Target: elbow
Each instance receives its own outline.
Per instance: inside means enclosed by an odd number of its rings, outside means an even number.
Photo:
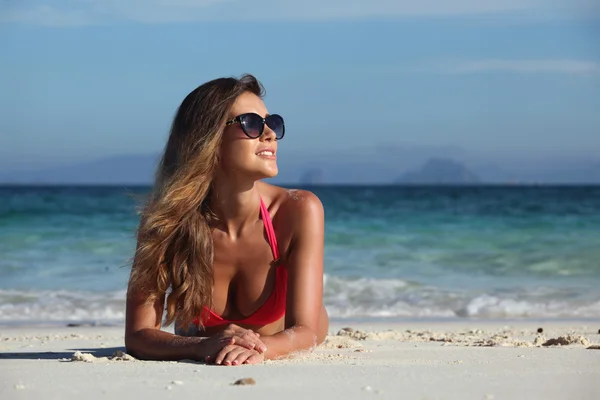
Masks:
[[[141,355],[138,350],[138,345],[136,340],[133,336],[135,335],[133,334],[127,334],[126,333],[124,343],[125,345],[125,349],[126,353],[136,358],[137,359],[141,359]]]
[[[137,349],[137,348],[128,343],[126,343],[125,346],[125,352],[136,359],[140,360],[144,360],[143,354],[140,353]]]
[[[316,338],[316,342],[315,340],[316,346],[323,344],[326,338],[326,332],[324,333],[320,332],[316,332],[315,336]]]
[[[322,332],[317,329],[312,329],[311,331],[313,339],[313,347],[317,347],[320,345],[325,341],[327,332]]]
[[[307,325],[295,325],[299,328],[302,329],[303,335],[306,339],[302,340],[304,347],[311,350],[315,348],[324,342],[326,335],[326,331],[324,335],[317,329],[315,327]]]
[[[135,332],[127,332],[125,335],[125,349],[126,353],[132,356],[137,359],[142,360],[150,360],[150,356],[143,351],[144,347],[142,343],[143,340],[140,336],[140,331]]]

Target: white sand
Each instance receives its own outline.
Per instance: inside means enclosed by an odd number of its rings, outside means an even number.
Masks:
[[[0,328],[0,399],[129,398],[150,398],[257,399],[280,397],[286,399],[326,398],[347,399],[600,399],[600,321],[558,322],[453,321],[449,322],[412,322],[388,324],[332,324],[327,342],[311,353],[299,355],[287,360],[268,361],[260,365],[212,366],[191,362],[151,362],[134,360],[123,354],[123,328],[90,327],[39,328]],[[233,385],[242,378],[252,378],[255,384]],[[353,327],[353,331],[338,332],[345,326]],[[537,327],[544,327],[543,335],[536,333]]]

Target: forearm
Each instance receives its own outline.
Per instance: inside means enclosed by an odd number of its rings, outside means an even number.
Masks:
[[[265,343],[267,350],[264,355],[266,359],[274,359],[288,355],[291,353],[306,350],[310,350],[317,346],[317,336],[314,330],[307,326],[296,325],[271,336],[261,336],[261,340]]]
[[[173,334],[159,330],[160,329],[146,328],[126,335],[125,342],[126,348],[128,353],[137,358],[147,360],[179,360],[184,359],[201,360],[205,357],[203,349],[203,342],[208,338],[202,337],[186,337]]]

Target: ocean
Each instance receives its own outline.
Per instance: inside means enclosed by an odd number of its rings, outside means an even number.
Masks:
[[[324,301],[332,319],[370,319],[434,318],[439,319],[600,318],[600,186],[476,186],[470,187],[398,186],[315,186],[309,188],[323,200],[326,216]],[[139,199],[150,191],[148,187],[72,186],[0,186],[0,324],[61,324],[68,323],[121,324],[124,319],[125,291],[135,244]]]

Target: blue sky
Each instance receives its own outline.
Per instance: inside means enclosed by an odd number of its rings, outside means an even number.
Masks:
[[[66,0],[58,1],[4,0],[0,2],[0,152],[0,167],[18,169],[114,155],[156,153],[162,149],[173,114],[186,93],[208,79],[251,72],[267,87],[266,107],[285,116],[288,130],[283,148],[288,152],[352,148],[386,143],[424,145],[455,145],[471,151],[493,155],[515,153],[539,156],[543,154],[600,154],[600,9],[594,0],[387,1],[327,0],[316,1],[160,0]]]

